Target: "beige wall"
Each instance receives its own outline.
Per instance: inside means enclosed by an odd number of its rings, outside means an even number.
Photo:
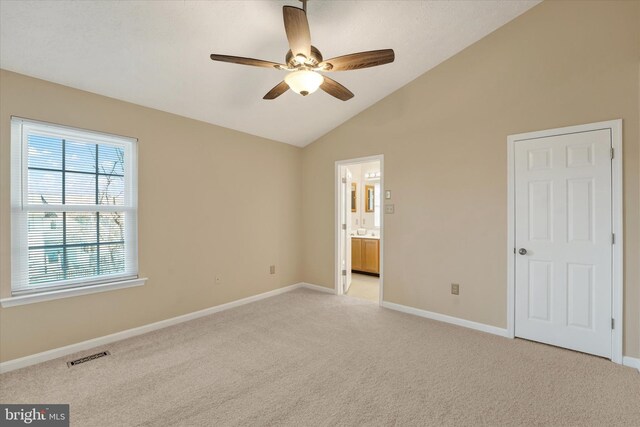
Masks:
[[[384,300],[506,328],[507,151],[506,138],[510,134],[620,118],[624,119],[625,275],[625,355],[640,357],[639,213],[639,120],[640,2],[590,2],[546,1],[384,99],[304,149],[303,160],[304,276],[306,282],[333,288],[334,238],[334,161],[376,154],[385,154],[385,187],[392,191],[395,214],[385,216]],[[450,295],[449,283],[460,283],[460,297]]]
[[[385,185],[392,191],[395,214],[385,216],[385,300],[505,328],[506,324],[506,138],[509,134],[617,118],[624,118],[625,182],[625,355],[640,357],[640,231],[639,186],[640,2],[554,2],[546,1],[352,119],[303,150],[215,126],[0,70],[0,298],[10,294],[9,197],[9,118],[15,115],[139,138],[139,241],[140,273],[150,278],[146,286],[4,309],[0,308],[0,362],[161,320],[305,280],[333,288],[334,232],[334,161],[376,154],[385,154]],[[461,283],[461,295],[453,298],[448,291],[450,282]],[[277,276],[268,276],[269,264],[277,264]],[[223,275],[224,285],[213,284],[215,273]]]
[[[139,139],[139,263],[141,275],[149,278],[146,286],[8,308],[0,308],[0,362],[108,334],[238,299],[301,281],[302,224],[299,213],[301,204],[301,149],[211,125],[5,71],[0,71],[0,297],[10,296],[9,192],[10,115],[18,116],[135,137]],[[213,277],[217,272],[223,276],[223,285],[215,285]],[[268,267],[276,263],[277,275],[270,276]]]

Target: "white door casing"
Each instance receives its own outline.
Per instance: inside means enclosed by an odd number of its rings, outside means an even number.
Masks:
[[[345,203],[344,192],[342,185],[343,170],[352,165],[372,162],[376,161],[380,162],[380,169],[381,173],[380,184],[380,191],[384,193],[384,154],[343,160],[335,161],[335,214],[334,257],[335,261],[334,284],[335,293],[339,295],[342,294],[344,289],[342,275],[343,255],[346,251],[346,243],[344,240],[346,233],[343,234],[342,223],[342,207]],[[379,266],[380,270],[379,283],[379,305],[381,306],[384,299],[384,222],[384,215],[381,215],[379,237],[380,235],[380,257]],[[351,263],[351,248],[349,247],[348,258]],[[348,205],[350,209],[350,199]]]
[[[510,253],[510,293],[513,303],[509,305],[509,328],[511,335],[611,358],[619,363],[621,358],[621,321],[615,334],[612,333],[612,318],[621,318],[621,248],[614,250],[611,233],[622,228],[619,222],[621,202],[617,180],[621,182],[620,164],[612,170],[612,145],[620,146],[620,120],[513,136],[509,138],[510,174],[510,251],[523,249],[523,253]]]

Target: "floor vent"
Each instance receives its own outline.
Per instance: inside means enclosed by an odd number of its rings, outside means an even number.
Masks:
[[[110,355],[110,351],[104,351],[98,353],[87,356],[68,362],[67,363],[67,364],[69,368],[74,366],[80,364],[99,358]]]

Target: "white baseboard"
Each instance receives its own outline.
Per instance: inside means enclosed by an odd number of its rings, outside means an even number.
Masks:
[[[382,307],[426,318],[444,322],[501,336],[509,338],[507,329],[504,329],[493,326],[475,322],[450,316],[432,312],[416,308],[388,302],[383,302]],[[627,356],[623,356],[622,365],[638,369],[640,372],[640,359]]]
[[[433,312],[389,302],[383,301],[382,306],[386,308],[414,315],[451,324],[477,330],[488,333],[505,337],[508,337],[508,331],[505,329],[493,326],[471,321]]]
[[[300,283],[300,287],[310,289],[315,291],[328,293],[335,294],[335,289],[317,285],[312,284],[303,282],[304,283]]]
[[[316,290],[328,289],[319,286],[302,283],[295,284],[252,296],[183,315],[103,336],[58,348],[0,363],[0,373],[8,372],[25,367],[61,357],[139,335],[226,310],[264,299],[288,292],[303,287]]]
[[[629,367],[636,368],[639,372],[640,370],[640,358],[635,358],[627,356],[623,356],[623,360],[622,364]]]

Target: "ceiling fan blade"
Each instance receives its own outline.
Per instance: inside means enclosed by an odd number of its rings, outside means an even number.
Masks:
[[[282,81],[269,91],[263,98],[263,99],[267,100],[271,100],[276,98],[286,92],[289,88],[288,84],[284,81]]]
[[[304,55],[306,58],[310,58],[311,52],[311,37],[308,22],[305,11],[302,9],[290,6],[283,6],[283,14],[285,30],[291,51],[294,57],[300,54]]]
[[[343,71],[359,69],[377,66],[393,62],[395,58],[395,55],[393,49],[385,49],[381,50],[376,50],[351,54],[329,59],[324,61],[317,66],[320,67],[325,67],[325,71]],[[329,63],[329,66],[324,66]]]
[[[343,101],[346,101],[354,97],[354,94],[345,87],[339,83],[332,79],[324,75],[324,80],[320,87],[323,90],[329,94]]]
[[[269,68],[275,68],[280,69],[280,67],[286,67],[285,65],[267,61],[257,59],[225,55],[211,54],[210,56],[211,60],[218,61],[239,64],[244,65],[255,66]]]

